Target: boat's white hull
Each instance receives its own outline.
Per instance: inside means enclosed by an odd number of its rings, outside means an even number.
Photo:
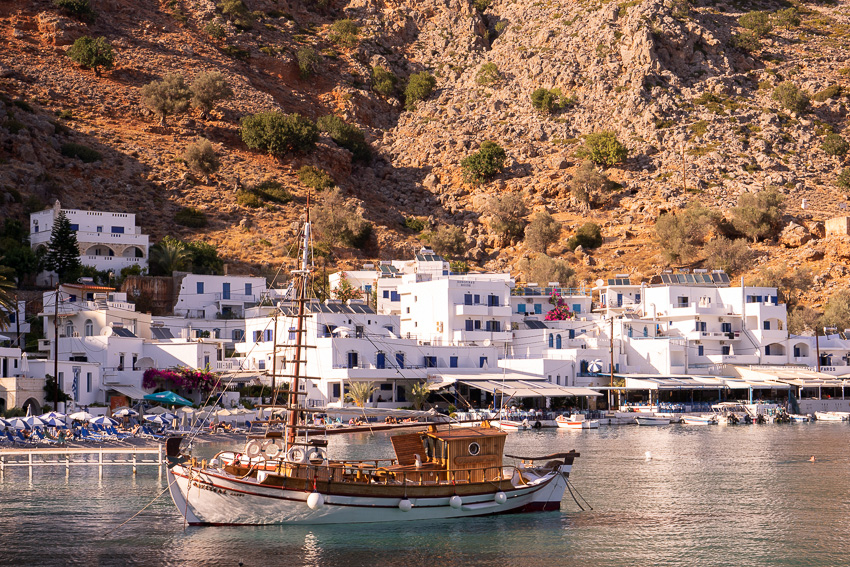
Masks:
[[[312,509],[307,505],[311,492],[261,485],[253,478],[240,479],[211,469],[192,468],[182,465],[173,465],[168,471],[170,493],[181,515],[192,525],[235,525],[314,524],[388,522],[458,518],[516,512],[559,510],[571,465],[563,465],[557,470],[526,484],[515,485],[513,489],[503,491],[506,497],[504,504],[498,504],[498,489],[491,485],[484,492],[463,496],[461,506],[451,506],[451,497],[410,498],[411,509],[404,511],[400,505],[404,498],[375,495],[365,496],[353,496],[341,494],[323,494],[323,504]]]
[[[509,432],[529,430],[534,428],[534,423],[530,422],[527,420],[522,421],[506,420],[497,420],[490,423],[495,427],[499,428],[503,431]]]
[[[850,415],[846,412],[815,412],[815,416],[818,421],[834,421],[838,422],[842,421],[846,421],[850,419]]]
[[[565,429],[575,430],[590,429],[595,429],[599,427],[599,420],[566,421],[562,421],[556,420],[558,428]]]
[[[810,420],[810,416],[806,415],[798,414],[789,414],[789,419],[790,417],[791,422],[809,422]]]
[[[682,419],[683,423],[689,425],[710,425],[717,424],[717,419],[714,417],[692,416],[684,416]]]
[[[639,426],[658,426],[669,425],[672,419],[668,418],[664,418],[645,416],[638,415],[635,419]]]

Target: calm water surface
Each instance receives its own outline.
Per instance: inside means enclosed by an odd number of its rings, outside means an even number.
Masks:
[[[95,467],[77,467],[66,480],[64,468],[34,470],[31,484],[26,468],[8,472],[0,485],[0,565],[155,565],[290,566],[497,566],[530,565],[563,566],[691,566],[695,565],[764,566],[850,565],[850,460],[847,443],[850,425],[833,423],[783,425],[643,428],[632,426],[602,428],[595,431],[548,430],[510,434],[506,452],[532,455],[575,448],[583,454],[574,467],[572,483],[593,508],[582,512],[567,493],[560,512],[435,522],[312,527],[280,527],[186,528],[166,493],[118,531],[109,532],[151,502],[167,485],[152,467],[141,467],[135,479],[127,467],[107,467],[100,481]],[[351,458],[392,454],[387,434],[332,437],[330,449],[335,456]],[[207,456],[222,448],[208,444],[195,449]]]

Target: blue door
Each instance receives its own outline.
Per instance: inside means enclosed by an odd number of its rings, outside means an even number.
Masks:
[[[376,367],[379,369],[385,369],[386,367],[386,357],[385,353],[381,352],[377,352],[376,363]]]

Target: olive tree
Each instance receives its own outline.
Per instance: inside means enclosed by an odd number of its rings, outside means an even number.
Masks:
[[[217,71],[201,72],[196,76],[189,87],[192,95],[191,102],[192,106],[200,110],[204,119],[214,108],[218,102],[234,97],[234,94],[223,74]]]
[[[544,211],[535,214],[528,226],[525,229],[525,241],[530,249],[537,252],[546,253],[549,246],[559,241],[561,230],[561,225],[552,215]]]
[[[142,87],[141,92],[142,102],[151,110],[160,116],[160,124],[165,127],[167,116],[185,112],[188,108],[193,94],[185,84],[183,76],[178,74],[169,74],[159,81],[154,81]]]

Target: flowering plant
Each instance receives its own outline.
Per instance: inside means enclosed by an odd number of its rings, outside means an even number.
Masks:
[[[144,372],[142,386],[145,388],[153,388],[167,385],[172,389],[197,389],[204,392],[209,392],[217,388],[219,375],[205,370],[196,370],[186,367],[178,367],[180,368],[160,370],[154,369],[149,369]]]
[[[547,321],[554,321],[567,320],[572,318],[573,314],[569,309],[565,300],[556,291],[550,298],[548,302],[554,306],[552,310],[548,311],[544,319]]]

